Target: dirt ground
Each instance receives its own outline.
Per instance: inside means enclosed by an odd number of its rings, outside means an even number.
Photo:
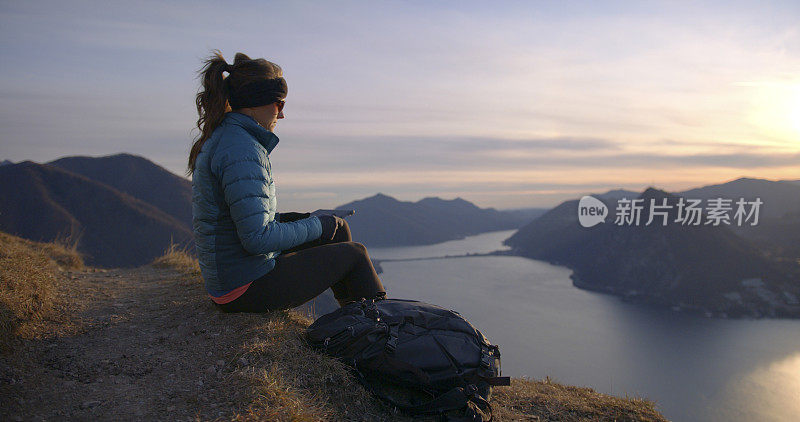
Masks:
[[[231,419],[246,411],[248,400],[237,400],[237,396],[246,397],[248,392],[235,390],[242,387],[235,373],[247,369],[248,359],[231,354],[231,344],[242,335],[233,327],[219,323],[223,315],[207,300],[202,300],[200,285],[195,290],[184,285],[197,282],[185,280],[174,270],[145,266],[133,269],[92,270],[66,273],[72,283],[68,293],[81,310],[77,316],[84,326],[79,334],[26,341],[13,352],[16,366],[0,360],[1,420],[196,420]]]

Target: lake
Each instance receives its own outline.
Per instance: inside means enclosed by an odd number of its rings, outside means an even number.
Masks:
[[[613,296],[585,291],[574,287],[569,277],[571,270],[539,261],[509,256],[478,256],[471,257],[382,262],[381,278],[390,297],[422,300],[458,311],[501,349],[503,374],[518,377],[526,376],[538,379],[548,376],[561,383],[589,387],[604,393],[644,397],[654,400],[666,418],[677,421],[800,421],[800,320],[713,319],[626,303]],[[506,248],[500,243],[515,231],[500,231],[429,246],[385,248],[368,248],[372,259],[412,259],[487,252]]]

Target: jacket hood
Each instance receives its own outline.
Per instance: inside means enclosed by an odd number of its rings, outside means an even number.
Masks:
[[[269,155],[279,142],[279,138],[272,132],[268,130],[256,122],[256,120],[249,116],[238,112],[228,112],[226,115],[226,120],[230,120],[232,123],[242,127],[258,140],[258,141],[266,150]]]

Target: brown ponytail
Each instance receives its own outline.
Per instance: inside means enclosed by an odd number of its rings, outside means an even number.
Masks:
[[[282,69],[276,64],[263,59],[251,59],[243,53],[236,53],[233,66],[227,63],[219,50],[214,50],[209,58],[204,61],[204,65],[198,73],[202,81],[202,90],[196,96],[196,107],[199,115],[196,125],[200,132],[191,149],[188,164],[187,174],[191,175],[194,171],[196,158],[205,142],[222,121],[230,108],[228,103],[229,89],[235,89],[247,83],[255,80],[282,77]],[[222,72],[228,72],[229,76],[225,78]]]

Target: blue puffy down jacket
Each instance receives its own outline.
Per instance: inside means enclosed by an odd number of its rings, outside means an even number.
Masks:
[[[318,238],[323,234],[320,220],[315,216],[291,222],[279,222],[275,190],[268,154],[274,149],[279,140],[277,136],[260,125],[252,118],[241,113],[229,112],[202,147],[196,159],[192,182],[193,229],[201,272],[208,292],[211,296],[221,296],[262,276],[275,268],[275,258],[281,251]]]

